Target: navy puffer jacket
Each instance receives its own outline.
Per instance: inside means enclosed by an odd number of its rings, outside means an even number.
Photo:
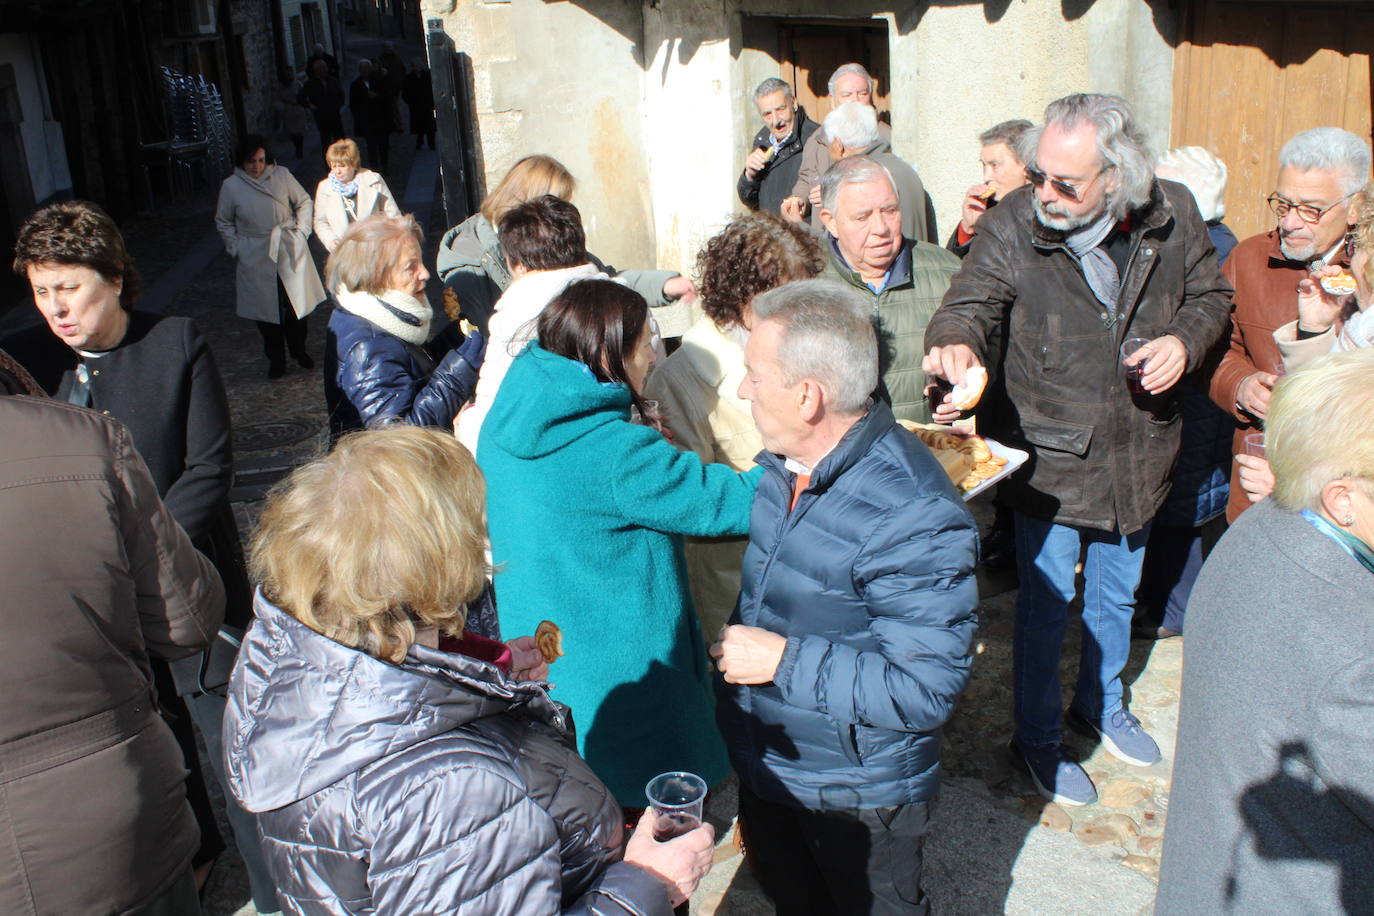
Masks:
[[[755,496],[739,604],[731,622],[760,627],[788,637],[773,683],[760,686],[719,685],[718,719],[734,765],[746,785],[766,799],[813,809],[891,806],[927,800],[938,790],[940,732],[970,676],[970,643],[975,631],[977,537],[975,525],[942,469],[923,443],[897,425],[888,405],[877,401],[815,469],[794,510],[788,513],[794,476],[779,457],[764,451],[757,459],[767,470]]]
[[[546,683],[512,682],[492,664],[415,645],[399,666],[380,660],[316,633],[258,596],[255,621],[245,639],[233,673],[223,729],[229,789],[245,808],[257,814],[266,862],[285,912],[296,914],[462,914],[466,916],[573,913],[589,916],[668,915],[668,894],[660,881],[645,870],[621,861],[621,813],[613,798],[572,747],[564,715],[548,696]]]
[[[450,429],[456,415],[473,391],[484,350],[484,340],[474,332],[456,349],[449,350],[437,364],[426,350],[385,331],[368,320],[336,307],[329,321],[323,373],[331,435],[336,438],[346,432],[397,422]],[[442,335],[430,346],[441,350],[453,340]]]

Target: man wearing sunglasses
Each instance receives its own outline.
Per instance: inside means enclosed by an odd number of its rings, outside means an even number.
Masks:
[[[1043,128],[1027,136],[1029,187],[1017,189],[981,217],[968,254],[926,331],[926,371],[959,386],[970,366],[986,364],[989,338],[1005,322],[1005,356],[978,408],[980,431],[1032,453],[1028,465],[1001,485],[1002,497],[1013,510],[1019,583],[1014,636],[1014,734],[1010,750],[1043,795],[1062,804],[1083,805],[1097,800],[1093,783],[1062,744],[1060,660],[1068,606],[1076,596],[1076,563],[1086,547],[1082,651],[1068,722],[1127,763],[1146,767],[1160,760],[1159,747],[1124,706],[1120,676],[1128,657],[1134,598],[1151,521],[1163,502],[1181,438],[1175,386],[1186,371],[1195,371],[1226,330],[1230,291],[1218,270],[1215,250],[1191,194],[1183,185],[1154,179],[1152,162],[1123,98],[1081,93],[1050,103]],[[1132,392],[1119,350],[1128,337],[1148,340],[1125,361],[1140,370],[1140,390]],[[947,399],[935,418],[946,421],[957,415]]]
[[[1280,149],[1277,187],[1267,200],[1277,224],[1272,231],[1247,238],[1235,248],[1223,271],[1235,288],[1234,317],[1229,346],[1211,379],[1211,399],[1243,424],[1235,432],[1233,454],[1243,454],[1242,436],[1262,426],[1267,413],[1270,395],[1282,368],[1282,357],[1272,332],[1298,318],[1298,283],[1328,263],[1349,264],[1344,243],[1356,219],[1361,197],[1360,190],[1370,176],[1371,156],[1365,139],[1336,127],[1320,127],[1297,134]],[[1251,504],[1239,479],[1240,468],[1234,461],[1227,517],[1232,523]],[[1296,332],[1299,339],[1321,333],[1319,328],[1306,335],[1300,323]]]

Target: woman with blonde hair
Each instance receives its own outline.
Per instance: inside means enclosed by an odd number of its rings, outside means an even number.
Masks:
[[[326,275],[337,306],[330,319],[324,369],[325,394],[332,438],[348,431],[398,422],[449,429],[474,389],[485,349],[484,337],[475,331],[461,340],[454,324],[436,337],[431,326],[433,312],[424,294],[429,275],[422,262],[421,229],[411,215],[393,218],[377,213],[349,226],[326,264]]]
[[[479,211],[446,233],[441,240],[436,265],[441,282],[456,292],[462,313],[484,333],[497,301],[514,280],[498,235],[501,219],[514,207],[545,195],[552,195],[569,202],[575,187],[575,179],[561,163],[547,155],[531,155],[518,161],[484,200]],[[651,307],[659,307],[681,298],[691,299],[697,293],[690,280],[673,271],[651,270],[618,271],[589,254],[589,260],[601,272],[618,277],[646,299]]]
[[[232,681],[224,734],[231,792],[247,809],[258,813],[270,871],[288,912],[389,913],[662,913],[688,896],[710,865],[713,836],[708,825],[662,844],[653,840],[654,815],[646,815],[623,850],[619,811],[606,789],[573,750],[568,717],[548,696],[547,665],[529,637],[503,645],[492,616],[474,622],[468,610],[487,593],[482,477],[469,453],[445,432],[398,427],[349,435],[330,454],[299,469],[271,493],[253,543],[251,565],[261,590]]]
[[[743,350],[751,320],[750,302],[759,294],[789,282],[818,276],[826,261],[818,240],[806,228],[761,211],[734,219],[702,248],[696,263],[697,286],[704,315],[683,334],[681,346],[656,369],[646,384],[645,395],[658,403],[662,418],[674,436],[674,445],[693,452],[705,463],[725,463],[739,472],[752,468],[763,444],[753,420],[749,403],[737,395],[745,371]],[[686,560],[693,599],[706,642],[713,642],[733,610],[738,593],[746,538],[687,538]]]
[[[317,186],[314,201],[314,232],[330,254],[336,249],[342,236],[350,225],[375,213],[383,213],[389,217],[397,218],[401,216],[393,194],[380,174],[361,167],[361,153],[355,140],[345,138],[330,145],[325,153],[330,172]]]
[[[1275,478],[1274,493],[1242,514],[1212,552],[1191,594],[1175,763],[1156,913],[1367,912],[1374,886],[1367,864],[1374,860],[1374,826],[1367,789],[1374,737],[1374,561],[1374,347],[1322,357],[1278,380],[1269,408],[1264,440]]]

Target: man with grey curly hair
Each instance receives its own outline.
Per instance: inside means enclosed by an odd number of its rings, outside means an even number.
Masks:
[[[1227,328],[1230,291],[1219,272],[1214,248],[1189,190],[1178,183],[1154,180],[1151,160],[1123,98],[1080,93],[1050,103],[1043,128],[1028,134],[1025,162],[1030,186],[1017,189],[981,217],[968,254],[925,333],[927,372],[964,387],[974,366],[987,366],[991,336],[1003,327],[1005,355],[999,373],[977,406],[981,431],[1032,454],[1024,468],[1001,484],[1001,496],[1014,512],[1019,582],[1014,643],[1014,734],[1010,749],[1043,795],[1062,804],[1081,805],[1097,800],[1093,782],[1062,749],[1059,664],[1069,604],[1076,598],[1076,563],[1086,547],[1082,654],[1069,723],[1101,741],[1118,759],[1145,767],[1159,760],[1159,747],[1124,706],[1120,675],[1127,661],[1135,592],[1152,519],[1163,503],[1180,443],[1177,382],[1199,366]],[[947,395],[935,419],[958,416]]]
[[[839,283],[816,279],[790,283],[757,296],[739,395],[748,400],[766,449],[757,458],[766,471],[756,493],[737,609],[710,651],[724,677],[716,715],[740,780],[740,806],[756,876],[780,912],[929,914],[930,903],[921,890],[922,845],[929,826],[929,806],[939,787],[940,732],[968,681],[977,602],[975,526],[944,472],[920,440],[899,426],[886,402],[870,397],[878,378],[878,344],[865,297]]]
[[[1363,187],[1371,172],[1371,154],[1366,140],[1348,131],[1334,127],[1319,127],[1296,134],[1280,149],[1278,180],[1267,201],[1276,221],[1274,230],[1248,238],[1236,246],[1223,271],[1235,288],[1233,325],[1230,344],[1211,379],[1210,397],[1241,424],[1234,433],[1234,453],[1243,453],[1242,437],[1261,426],[1267,415],[1270,395],[1282,369],[1282,357],[1272,331],[1299,319],[1297,286],[1328,264],[1348,265],[1351,254],[1344,246],[1360,208]],[[1251,505],[1240,483],[1240,467],[1233,462],[1227,520],[1233,522]],[[1320,329],[1306,329],[1299,322],[1295,333],[1299,340],[1321,333]]]

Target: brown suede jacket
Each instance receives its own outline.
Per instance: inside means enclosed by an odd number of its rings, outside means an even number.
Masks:
[[[993,330],[1006,321],[1005,354],[979,409],[980,431],[1032,454],[1026,466],[1002,484],[1002,496],[1014,510],[1057,523],[1132,534],[1151,521],[1165,498],[1180,443],[1181,422],[1172,395],[1133,397],[1126,385],[1119,349],[1124,338],[1175,335],[1187,350],[1187,372],[1196,371],[1227,329],[1231,291],[1219,272],[1215,250],[1188,190],[1175,182],[1156,181],[1149,202],[1129,217],[1129,258],[1122,276],[1116,320],[1095,298],[1062,233],[1043,227],[1034,215],[1030,188],[1017,189],[983,217],[967,257],[925,333],[926,348],[966,343],[985,362]]]

